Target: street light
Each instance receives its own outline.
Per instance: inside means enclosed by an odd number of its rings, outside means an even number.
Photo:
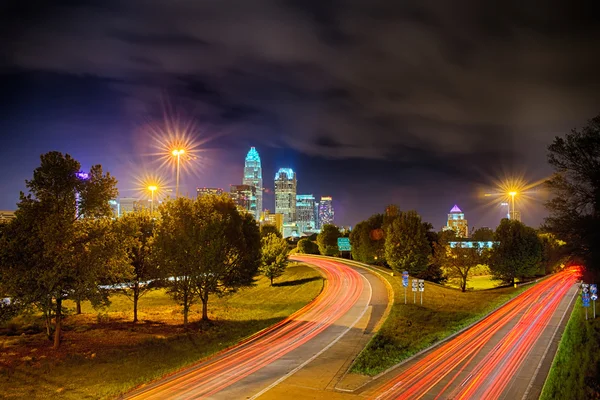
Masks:
[[[511,197],[512,210],[511,214],[510,219],[514,219],[515,217],[515,197],[517,194],[517,192],[515,191],[511,191],[508,193]]]
[[[151,192],[151,214],[153,214],[154,197],[154,193],[157,189],[157,186],[155,185],[150,185],[149,187],[148,185],[148,190],[152,191]]]
[[[171,153],[172,155],[177,157],[176,172],[176,199],[179,195],[179,185],[180,165],[180,159],[181,155],[185,154],[185,150],[183,149],[173,149]]]

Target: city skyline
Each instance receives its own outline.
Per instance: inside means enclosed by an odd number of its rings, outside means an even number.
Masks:
[[[336,204],[341,205],[333,208],[336,210],[336,225],[343,226],[352,226],[361,221],[376,213],[382,213],[388,204],[395,204],[399,205],[401,210],[415,209],[427,221],[433,224],[435,230],[440,230],[446,225],[448,204],[456,203],[452,201],[445,201],[445,198],[437,203],[441,205],[432,212],[424,212],[419,207],[419,203],[410,202],[408,207],[403,205],[399,198],[391,199],[393,201],[383,202],[376,204],[372,208],[366,209],[359,215],[358,219],[349,219],[344,213],[344,206],[348,204],[348,199],[340,199],[335,196],[331,196]],[[506,217],[505,204],[499,201],[497,205],[489,206],[483,206],[480,193],[473,190],[469,193],[454,193],[452,198],[458,198],[461,204],[467,204],[469,215],[476,216],[469,219],[476,221],[470,225],[475,228],[486,226],[493,227],[497,225],[501,219]],[[181,195],[191,196],[192,192],[195,196],[198,188],[217,188],[222,189],[224,193],[229,193],[230,185],[237,185],[234,183],[228,183],[211,179],[211,176],[207,176],[207,185],[199,186],[194,183],[198,178],[189,174],[187,175],[183,174],[181,178],[182,182],[181,187]],[[264,195],[267,202],[263,209],[275,212],[274,186],[267,185],[263,185]],[[321,192],[314,190],[305,190],[307,186],[319,186],[311,182],[310,178],[300,180],[304,182],[297,191],[298,194],[313,193],[318,203],[317,199],[321,197],[321,193],[330,193],[330,191],[325,190]],[[124,185],[124,181],[120,180],[118,175],[119,180],[120,198],[128,198],[137,197],[136,194],[139,190],[131,185],[124,190],[120,188]],[[229,167],[234,171],[233,176],[243,174],[244,167],[238,159],[238,165],[230,165]],[[526,215],[524,223],[535,226],[535,223],[531,224],[531,206],[523,213]],[[280,169],[275,165],[271,165],[274,163],[269,163],[263,170],[270,171]],[[543,204],[540,202],[534,205],[538,210],[543,209]],[[21,190],[25,190],[24,180],[31,178],[25,175]],[[17,207],[10,208],[5,206],[0,209],[10,211]],[[4,199],[8,196],[0,196],[0,205]],[[431,215],[441,216],[438,218],[430,218]],[[247,157],[247,151],[242,151]],[[18,192],[14,198],[18,199]],[[89,164],[95,163],[93,159]],[[169,184],[171,179],[166,179]],[[281,159],[281,157],[275,157],[275,159]],[[483,218],[480,214],[486,214]],[[231,182],[236,182],[234,178]],[[341,213],[337,212],[341,209]],[[338,215],[341,214],[342,218]]]

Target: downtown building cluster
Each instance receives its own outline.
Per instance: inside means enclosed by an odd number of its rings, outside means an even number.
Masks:
[[[297,174],[290,168],[280,168],[275,175],[274,180],[275,208],[273,212],[263,207],[263,195],[264,191],[261,160],[255,147],[251,147],[245,159],[242,184],[231,184],[229,194],[239,208],[253,214],[260,224],[270,224],[275,225],[284,237],[299,237],[318,233],[322,225],[334,223],[334,212],[331,196],[322,196],[319,201],[313,194],[297,194]],[[223,190],[219,188],[197,188],[197,195],[201,196],[209,194],[224,194]]]
[[[228,193],[221,188],[209,187],[197,187],[195,196],[216,195],[227,194],[232,198],[240,210],[251,213],[261,225],[266,224],[275,225],[284,237],[297,237],[306,236],[319,232],[322,225],[334,223],[334,212],[331,196],[322,196],[319,201],[313,194],[297,194],[297,182],[296,173],[290,168],[280,168],[275,175],[274,183],[275,203],[274,213],[264,208],[263,203],[264,188],[263,183],[261,159],[255,147],[251,147],[245,159],[242,180],[241,184],[231,184]],[[124,197],[109,201],[115,217],[149,207],[150,200],[145,200],[134,197]]]

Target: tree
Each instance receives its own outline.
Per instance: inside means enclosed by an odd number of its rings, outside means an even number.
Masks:
[[[350,240],[352,247],[352,256],[355,260],[371,264],[384,262],[384,244],[385,242],[382,228],[384,216],[381,214],[375,214],[365,221],[358,223],[350,233]]]
[[[282,238],[282,234],[276,226],[271,224],[265,224],[260,226],[260,232],[261,238],[262,238],[266,237],[271,234],[275,234],[277,237]]]
[[[304,239],[300,239],[297,245],[297,253],[304,254],[320,254],[319,252],[319,248],[317,244],[307,238],[302,238]]]
[[[337,240],[341,235],[338,229],[335,225],[326,224],[321,227],[321,231],[317,237],[317,242],[319,250],[322,255],[331,256],[337,256],[339,253],[339,249],[337,244]]]
[[[260,232],[258,226],[249,213],[240,214],[232,200],[226,196],[214,196],[204,196],[195,200],[181,198],[163,203],[160,207],[161,222],[157,229],[156,242],[157,255],[161,266],[172,279],[168,280],[169,293],[183,305],[184,325],[187,326],[189,310],[192,304],[199,298],[202,303],[202,321],[208,321],[208,301],[211,294],[223,295],[244,286],[251,286],[259,268],[261,259],[260,246]]]
[[[538,235],[542,244],[542,257],[540,265],[540,273],[545,275],[555,272],[559,266],[567,261],[567,252],[566,254],[567,247],[565,242],[558,240],[552,233],[539,233]]]
[[[288,246],[286,240],[278,237],[274,234],[269,234],[269,235],[261,239],[262,250],[261,265],[261,271],[270,281],[271,286],[273,286],[273,280],[281,276],[284,272],[287,266],[288,260]]]
[[[457,280],[462,292],[466,292],[467,282],[470,277],[471,271],[475,266],[486,264],[488,256],[488,250],[481,249],[477,246],[472,248],[466,247],[463,243],[459,242],[455,247],[451,247],[444,243],[434,243],[434,258],[436,263],[442,266],[445,271],[448,278]]]
[[[3,236],[0,257],[4,287],[10,297],[20,304],[37,306],[45,315],[49,335],[52,313],[55,317],[54,332],[54,347],[58,348],[60,344],[63,312],[63,301],[70,298],[78,299],[83,296],[96,304],[107,301],[106,293],[99,287],[100,281],[110,281],[112,273],[114,278],[126,275],[127,271],[123,249],[115,239],[110,222],[111,210],[108,201],[117,196],[116,181],[110,174],[104,174],[100,165],[93,166],[87,177],[80,175],[80,164],[70,156],[56,151],[41,155],[41,165],[33,171],[33,179],[25,181],[30,194],[21,194],[15,219],[10,222]]]
[[[556,137],[549,147],[548,161],[555,170],[555,175],[546,183],[555,196],[545,205],[551,214],[545,221],[545,230],[554,233],[558,239],[566,242],[572,257],[583,259],[586,265],[586,279],[592,281],[600,276],[600,119],[599,115],[588,121],[587,125],[580,130],[573,130],[564,137]]]
[[[398,273],[407,270],[412,275],[416,275],[426,270],[431,250],[421,218],[415,211],[401,212],[391,223],[387,228],[386,234],[385,249],[386,259],[391,268]]]
[[[471,238],[472,241],[482,242],[486,242],[493,241],[494,239],[494,231],[491,229],[487,227],[482,227],[477,229],[472,233]]]
[[[438,283],[444,283],[447,279],[441,265],[434,260],[434,246],[440,239],[440,234],[434,231],[431,223],[427,222],[423,222],[422,224],[425,231],[425,235],[429,244],[431,251],[429,258],[429,262],[425,270],[415,275],[418,278]]]
[[[493,276],[501,280],[505,283],[513,285],[516,278],[524,278],[534,276],[538,270],[542,257],[542,244],[535,230],[515,220],[503,219],[496,230],[494,238],[497,243],[494,243],[490,259],[489,266]]]
[[[156,226],[157,222],[153,215],[144,209],[136,212],[124,214],[117,222],[119,227],[120,233],[127,247],[128,259],[132,269],[132,273],[131,278],[123,282],[126,286],[122,291],[133,303],[133,322],[138,322],[138,302],[141,297],[154,287],[151,281],[160,278],[158,266],[154,256],[154,243]]]

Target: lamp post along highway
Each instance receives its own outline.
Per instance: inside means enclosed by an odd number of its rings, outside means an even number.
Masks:
[[[183,149],[174,149],[171,154],[176,157],[176,198],[179,197],[179,187],[180,167],[180,158],[184,153],[185,155],[185,150]]]
[[[152,191],[151,192],[151,214],[153,213],[154,205],[154,193],[157,189],[157,186],[155,185],[150,185],[149,187],[148,185],[148,190]]]
[[[511,197],[511,206],[510,219],[514,219],[515,217],[515,197],[517,194],[517,192],[513,191],[509,192],[509,194]]]

